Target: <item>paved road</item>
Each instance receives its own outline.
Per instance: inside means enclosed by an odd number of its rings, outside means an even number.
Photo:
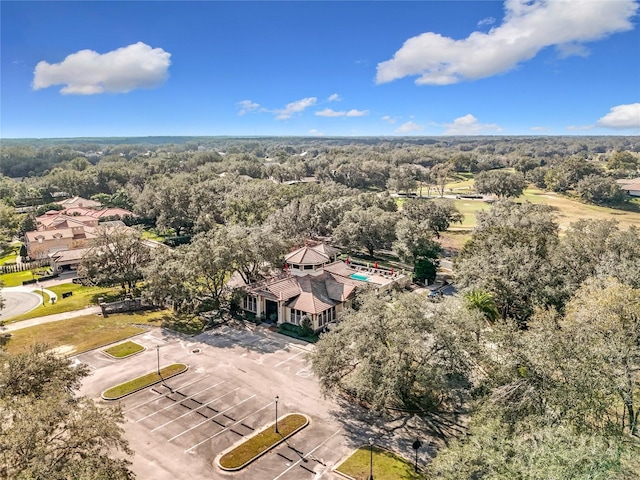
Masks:
[[[5,303],[5,307],[0,312],[0,319],[6,320],[10,318],[27,312],[35,308],[42,303],[42,298],[38,295],[25,290],[16,290],[8,288],[3,288],[2,293]]]

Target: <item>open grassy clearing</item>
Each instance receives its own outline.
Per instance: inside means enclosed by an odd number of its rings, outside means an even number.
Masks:
[[[424,480],[428,477],[420,473],[415,472],[414,464],[391,452],[386,450],[380,449],[374,446],[373,449],[373,477],[377,480]],[[370,475],[371,455],[369,446],[365,446],[358,449],[341,464],[335,470],[349,476],[357,480],[368,480]]]
[[[220,457],[218,463],[223,469],[232,470],[236,470],[247,464],[256,458],[264,452],[272,448],[283,441],[288,436],[303,428],[308,422],[307,418],[300,414],[289,414],[278,421],[278,433],[276,433],[274,425],[269,426]]]
[[[135,342],[131,341],[129,341],[113,346],[104,350],[104,352],[113,357],[120,359],[122,359],[135,354],[144,350],[144,347]]]
[[[98,304],[98,298],[102,297],[107,301],[111,301],[122,296],[122,290],[118,287],[113,288],[97,287],[89,287],[77,284],[69,283],[46,288],[57,295],[56,303],[52,306],[48,301],[48,295],[45,304],[23,314],[7,319],[7,323],[11,323],[37,317],[67,312],[81,309],[89,306]],[[63,293],[69,292],[73,295],[66,298],[62,298]],[[34,291],[39,294],[39,289]]]
[[[564,230],[569,224],[581,219],[616,219],[622,228],[627,228],[632,225],[640,226],[640,212],[631,210],[623,210],[583,203],[575,199],[553,192],[545,191],[534,187],[530,187],[516,200],[522,202],[526,201],[539,204],[546,204],[555,208],[560,226]],[[466,216],[462,225],[454,225],[451,230],[471,229],[476,225],[476,212],[490,208],[490,204],[478,200],[456,199],[455,203],[457,208]],[[450,183],[447,187],[452,189],[465,188],[469,185],[469,179],[461,182]],[[630,205],[638,205],[633,199]]]
[[[187,365],[180,363],[167,366],[160,369],[160,375],[155,371],[140,377],[135,378],[131,380],[108,389],[102,394],[103,399],[114,400],[160,382],[165,379],[183,372],[187,370]]]
[[[29,327],[12,332],[12,337],[5,346],[5,350],[12,354],[27,352],[36,343],[45,343],[50,347],[65,355],[72,355],[120,341],[145,331],[144,325],[158,326],[160,322],[160,318],[166,311],[142,312],[109,315],[106,319],[99,315],[88,315],[50,323]]]

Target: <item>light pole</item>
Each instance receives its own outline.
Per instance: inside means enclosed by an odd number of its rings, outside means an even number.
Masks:
[[[159,344],[156,345],[157,357],[157,373],[160,377],[160,363],[159,348],[160,348]]]
[[[369,480],[374,480],[372,468],[373,466],[373,450],[374,440],[373,438],[369,438],[370,452],[370,471]]]
[[[275,433],[279,433],[278,426],[278,404],[279,396],[275,396],[275,416],[276,414],[275,421]]]
[[[43,306],[47,306],[46,305],[44,294],[44,289],[42,285],[41,286],[41,293],[43,302]]]
[[[422,446],[422,442],[418,439],[417,438],[415,442],[413,442],[412,447],[415,451],[415,472],[418,472],[418,451],[421,446]]]

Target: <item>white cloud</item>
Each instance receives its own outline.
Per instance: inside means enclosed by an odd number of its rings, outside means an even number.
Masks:
[[[308,131],[308,133],[315,136],[320,136],[324,134],[320,131],[316,129],[312,129]]]
[[[572,131],[586,131],[591,130],[596,127],[594,126],[596,125],[580,125],[578,126],[574,125],[570,125],[566,127],[567,130]]]
[[[529,130],[538,132],[545,131],[549,130],[549,127],[541,126],[534,126],[529,128],[531,129]]]
[[[50,64],[44,60],[37,64],[34,72],[33,89],[37,90],[49,87],[53,85],[66,85],[59,91],[64,94],[76,94],[87,95],[103,93],[126,93],[137,88],[153,88],[165,81],[168,76],[171,54],[160,48],[153,48],[141,42],[101,54],[91,50],[81,50],[68,56],[60,63]]]
[[[608,113],[597,121],[598,126],[603,127],[617,129],[625,129],[640,128],[640,103],[635,103],[633,104],[620,105],[611,108],[609,113]]]
[[[331,95],[327,98],[327,101],[331,102],[335,101],[339,101],[342,100],[339,94],[335,93]]]
[[[245,100],[238,102],[237,105],[240,109],[240,110],[237,115],[245,115],[246,113],[253,112],[257,111],[260,107],[261,106],[257,103],[253,102],[250,100]]]
[[[494,24],[496,20],[494,17],[486,17],[478,22],[477,25],[478,27],[487,26]]]
[[[569,0],[565,1],[543,0],[505,0],[505,17],[503,23],[486,33],[478,31],[471,33],[466,39],[456,40],[430,31],[408,39],[391,59],[378,64],[376,83],[385,83],[408,76],[419,75],[416,84],[444,85],[492,76],[512,69],[522,62],[529,60],[545,47],[559,46],[563,55],[572,51],[584,55],[587,51],[577,48],[579,44],[600,39],[614,33],[633,29],[632,18],[640,7],[635,0],[599,1]]]
[[[477,135],[484,134],[488,132],[499,132],[503,130],[498,124],[483,124],[479,123],[476,117],[471,114],[464,115],[466,116],[456,118],[451,124],[443,124],[447,128],[444,132],[445,135]]]
[[[394,118],[388,115],[384,115],[386,116],[381,117],[381,121],[382,120],[390,124],[394,124],[397,122],[397,118],[399,117]]]
[[[344,116],[346,112],[342,111],[335,111],[329,108],[320,111],[316,111],[315,114],[316,116],[329,117],[339,117]]]
[[[329,108],[323,110],[314,112],[316,116],[330,117],[360,117],[368,115],[369,111],[367,110],[360,110],[354,109],[347,111],[335,111]]]
[[[403,124],[395,130],[395,133],[407,133],[421,131],[425,128],[424,127],[413,122],[414,121],[410,121]]]
[[[273,112],[276,113],[276,120],[285,120],[291,118],[295,113],[299,113],[303,111],[307,108],[315,105],[317,101],[317,97],[308,97],[290,103],[283,109],[274,110]]]

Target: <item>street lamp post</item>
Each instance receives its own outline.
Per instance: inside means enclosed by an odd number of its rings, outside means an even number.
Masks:
[[[279,396],[275,396],[275,433],[279,433],[278,426],[278,404]]]
[[[159,348],[160,348],[159,344],[156,345],[157,357],[157,373],[160,377],[160,363]]]
[[[374,480],[373,473],[373,450],[374,440],[373,438],[369,438],[370,452],[370,471],[369,480]]]
[[[413,442],[412,447],[415,451],[415,472],[418,472],[418,451],[421,446],[422,446],[422,442],[418,439],[417,438],[415,442]]]

